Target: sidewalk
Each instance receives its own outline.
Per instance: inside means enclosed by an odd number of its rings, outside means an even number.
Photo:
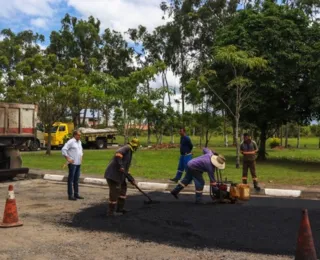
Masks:
[[[250,193],[253,195],[261,195],[277,197],[285,197],[308,198],[320,198],[320,186],[307,186],[285,185],[280,185],[269,183],[260,183],[261,191],[257,192],[251,187]],[[161,191],[170,191],[177,185],[168,180],[162,179],[153,180],[142,178],[136,177],[136,181],[139,187],[144,190]],[[51,170],[33,169],[29,169],[29,178],[36,179],[43,179],[47,180],[56,181],[67,182],[67,170],[64,171],[60,170]],[[84,184],[103,185],[107,186],[107,182],[103,177],[103,175],[93,175],[81,174],[79,182]],[[194,185],[190,185],[183,190],[185,192],[194,192]],[[209,186],[205,184],[204,193],[209,193]],[[129,188],[134,188],[131,184],[127,184]]]

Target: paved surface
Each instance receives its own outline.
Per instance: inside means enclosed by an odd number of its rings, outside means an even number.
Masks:
[[[66,183],[55,183],[39,180],[14,182],[14,185],[20,219],[25,226],[8,229],[1,229],[0,252],[0,259],[39,259],[43,260],[52,259],[233,259],[293,259],[301,216],[301,209],[306,207],[309,211],[309,215],[318,256],[320,255],[320,209],[318,200],[305,200],[265,198],[253,198],[245,203],[233,205],[206,205],[200,206],[193,204],[194,195],[183,194],[179,200],[173,199],[169,193],[149,192],[150,196],[161,203],[147,206],[143,204],[144,199],[141,195],[131,191],[128,200],[128,205],[133,211],[126,215],[115,218],[106,217],[106,198],[108,191],[105,187],[93,186],[80,186],[80,192],[86,199],[82,201],[66,201]],[[3,182],[0,186],[0,215],[3,213],[8,184]]]

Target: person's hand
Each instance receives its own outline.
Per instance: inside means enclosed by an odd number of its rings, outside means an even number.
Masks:
[[[124,173],[125,171],[125,169],[124,168],[120,168],[120,170],[119,171]]]
[[[74,162],[74,160],[70,158],[67,158],[67,161],[71,164],[75,163]]]

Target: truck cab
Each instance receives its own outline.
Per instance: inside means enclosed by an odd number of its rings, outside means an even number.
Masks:
[[[63,146],[65,137],[66,136],[71,133],[74,129],[74,127],[73,123],[67,123],[57,122],[53,124],[51,130],[51,147],[54,148],[59,148]],[[48,142],[48,133],[45,133],[45,139],[46,145]]]

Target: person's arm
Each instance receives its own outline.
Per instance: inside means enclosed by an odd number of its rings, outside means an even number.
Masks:
[[[68,152],[71,142],[72,139],[70,140],[66,143],[65,144],[62,149],[61,152],[62,150],[62,155],[66,158],[67,162],[72,163],[70,164],[74,163],[74,160],[73,159],[69,157]]]
[[[240,152],[241,154],[245,154],[244,149],[244,145],[242,142],[240,145]]]
[[[125,147],[120,148],[116,153],[115,156],[116,160],[119,165],[119,168],[121,172],[124,172],[125,170],[123,159],[123,157],[126,152],[126,151]]]
[[[210,181],[210,185],[212,186],[216,185],[216,181],[214,176],[215,168],[216,167],[211,166],[210,168],[209,166],[208,173],[207,171]]]
[[[190,137],[188,137],[189,145],[190,151],[192,151],[193,147],[193,145]]]
[[[253,142],[253,146],[255,150],[254,151],[256,154],[259,150],[259,149],[256,142],[255,141],[251,141]]]
[[[83,156],[83,149],[81,141],[80,142],[81,156],[81,162],[82,164]]]
[[[211,150],[206,147],[204,148],[203,149],[203,154],[207,154],[213,151],[211,151]]]

